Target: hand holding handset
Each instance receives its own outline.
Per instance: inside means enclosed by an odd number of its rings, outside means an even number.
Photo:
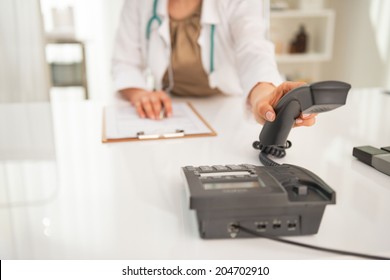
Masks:
[[[253,142],[253,147],[260,150],[259,158],[262,163],[267,166],[277,166],[279,164],[268,158],[268,154],[280,158],[286,155],[285,149],[291,147],[291,142],[287,141],[287,138],[295,121],[302,113],[306,114],[326,112],[337,108],[345,104],[348,92],[352,86],[344,82],[336,81],[324,81],[306,85],[293,89],[281,98],[275,108],[276,116],[274,121],[265,123],[259,136],[259,141]]]
[[[295,119],[299,117],[301,113],[309,114],[314,113],[320,113],[329,111],[339,107],[345,104],[348,92],[351,87],[349,84],[337,81],[325,81],[309,84],[294,89],[282,97],[275,108],[276,116],[274,121],[265,123],[259,137],[260,142],[262,145],[269,146],[273,145],[278,146],[284,146],[290,131],[293,126]]]

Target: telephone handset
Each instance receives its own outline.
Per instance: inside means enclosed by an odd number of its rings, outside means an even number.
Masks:
[[[323,81],[306,85],[293,89],[280,99],[275,108],[276,118],[273,122],[266,122],[263,127],[259,136],[259,141],[255,141],[253,144],[254,147],[261,150],[260,157],[261,162],[266,165],[274,165],[267,161],[264,163],[264,154],[271,154],[282,158],[285,154],[284,149],[291,145],[287,138],[294,123],[301,113],[320,113],[329,111],[337,108],[345,104],[348,92],[351,87],[348,83],[337,81]]]

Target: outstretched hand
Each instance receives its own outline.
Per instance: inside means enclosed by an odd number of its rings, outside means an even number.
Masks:
[[[271,122],[275,120],[276,116],[274,109],[280,99],[291,90],[297,87],[304,85],[306,83],[300,82],[285,82],[275,88],[272,84],[264,83],[260,83],[255,86],[252,90],[248,98],[248,101],[250,105],[255,118],[260,124],[264,124],[267,120]],[[299,118],[297,118],[295,122],[294,127],[303,126],[312,126],[315,122],[315,118],[317,114],[301,114]]]

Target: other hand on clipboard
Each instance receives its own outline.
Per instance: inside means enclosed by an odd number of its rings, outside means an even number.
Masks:
[[[130,101],[130,102],[135,108],[140,118],[148,118],[154,120],[158,120],[171,117],[173,112],[172,107],[172,103],[171,99],[167,93],[163,91],[149,91],[142,89],[134,88],[130,88],[119,91],[123,97]]]
[[[139,117],[135,108],[129,104],[120,106],[113,105],[104,107],[103,116],[102,143],[129,141],[147,140],[160,139],[185,138],[201,136],[216,136],[217,134],[201,115],[196,111],[192,104],[184,102],[176,102],[171,104],[175,113],[169,118],[165,118],[159,121],[155,121],[149,118],[143,119]]]

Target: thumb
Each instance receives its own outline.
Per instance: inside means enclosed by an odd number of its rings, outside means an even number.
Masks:
[[[271,121],[270,122],[274,121],[276,116],[275,112],[273,108],[270,104],[263,104],[260,108],[260,113],[261,117],[267,121]]]

